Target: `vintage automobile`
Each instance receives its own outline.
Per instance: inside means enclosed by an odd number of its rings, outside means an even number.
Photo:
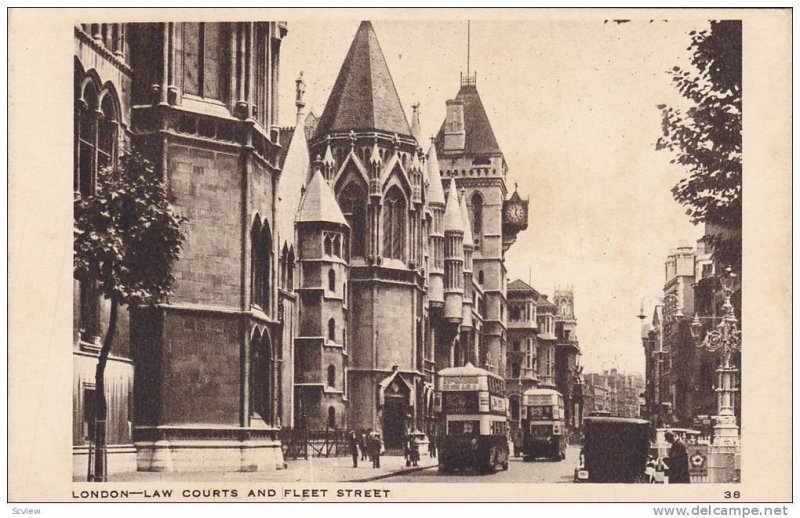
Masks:
[[[584,442],[579,459],[579,466],[575,469],[574,482],[615,483],[623,483],[644,482],[650,444],[649,439],[649,422],[641,419],[609,417],[585,417],[584,422]]]

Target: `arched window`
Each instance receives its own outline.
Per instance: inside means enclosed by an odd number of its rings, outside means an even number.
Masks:
[[[480,270],[478,273],[478,281],[480,285],[483,285],[484,281],[484,274],[483,270]]]
[[[392,187],[384,198],[383,207],[383,257],[403,260],[405,260],[406,209],[405,199],[398,188]]]
[[[330,428],[336,428],[336,411],[334,407],[332,406],[331,405],[328,409],[328,413],[327,426]]]
[[[104,168],[113,166],[116,160],[117,149],[116,142],[117,138],[118,116],[112,91],[106,91],[99,95],[91,82],[85,86],[76,103],[75,146],[76,144],[74,176],[74,188],[75,192],[85,196],[95,191],[97,173]]]
[[[332,247],[333,255],[337,257],[341,257],[342,256],[341,245],[341,236],[337,233],[333,238],[332,243]]]
[[[334,365],[329,365],[328,369],[327,370],[327,386],[332,388],[335,387],[336,375],[336,369]]]
[[[261,226],[260,218],[256,218],[251,231],[251,296],[252,304],[259,307],[266,312],[270,309],[272,248],[271,235],[268,225]]]
[[[367,217],[366,213],[367,199],[365,190],[360,188],[356,183],[350,183],[341,193],[338,200],[342,211],[350,227],[350,255],[354,257],[365,257],[366,253],[366,246],[368,233],[367,228]]]
[[[250,348],[251,352],[250,373],[250,393],[251,415],[258,416],[267,424],[271,424],[272,418],[271,403],[272,395],[273,363],[268,336],[256,333],[251,340]]]
[[[335,342],[335,319],[331,318],[328,322],[328,339],[333,342]]]
[[[512,378],[517,379],[520,377],[520,366],[519,362],[514,362],[512,365]]]
[[[509,315],[511,320],[514,321],[520,320],[520,308],[514,305],[509,308]]]
[[[483,200],[482,196],[477,192],[475,192],[472,197],[471,204],[472,228],[472,232],[476,245],[480,243],[482,235]]]
[[[520,350],[520,341],[518,340],[514,340],[513,343],[513,351],[515,352],[519,352]]]
[[[183,37],[178,40],[182,45],[183,69],[183,93],[214,99],[225,100],[227,96],[227,87],[228,57],[230,50],[225,23],[182,23]]]
[[[324,254],[329,256],[333,254],[332,249],[333,248],[332,243],[332,239],[330,234],[325,234],[324,237],[323,241],[324,245]]]
[[[328,272],[328,290],[331,292],[335,293],[336,283],[336,274],[332,267]]]

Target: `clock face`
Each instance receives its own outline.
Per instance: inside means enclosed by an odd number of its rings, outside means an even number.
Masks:
[[[508,206],[506,212],[507,218],[510,222],[518,224],[524,223],[525,219],[525,211],[524,207],[520,205],[515,204]]]

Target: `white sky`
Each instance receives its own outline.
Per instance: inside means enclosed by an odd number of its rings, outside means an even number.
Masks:
[[[690,30],[706,28],[707,22],[645,20],[618,24],[600,19],[580,21],[471,21],[471,68],[478,72],[477,87],[509,166],[508,191],[518,182],[521,196],[530,196],[530,225],[507,254],[508,277],[528,280],[530,270],[534,287],[552,296],[554,285],[574,286],[578,331],[586,373],[614,366],[631,373],[644,373],[638,314],[642,298],[648,297],[651,308],[664,282],[663,264],[667,254],[682,240],[693,244],[702,232],[688,222],[684,209],[673,200],[669,190],[681,176],[681,169],[669,164],[670,154],[653,149],[662,125],[657,103],[682,104],[665,71],[687,60]],[[445,116],[445,100],[457,95],[460,72],[466,69],[466,21],[397,21],[377,20],[373,24],[409,121],[412,103],[420,101],[423,134],[433,135]],[[320,115],[360,21],[291,20],[281,53],[281,125],[295,124],[294,79],[304,70],[307,107]]]

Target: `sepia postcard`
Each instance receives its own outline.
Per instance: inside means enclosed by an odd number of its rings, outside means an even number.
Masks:
[[[791,9],[14,9],[9,11],[9,207],[8,498],[10,502],[786,502],[792,500],[791,155]]]

